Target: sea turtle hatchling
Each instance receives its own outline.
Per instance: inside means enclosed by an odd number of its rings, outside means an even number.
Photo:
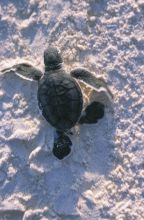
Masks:
[[[98,79],[91,73],[87,70],[83,68],[79,68],[75,69],[68,75],[63,68],[62,64],[63,62],[60,51],[54,47],[48,47],[44,52],[44,58],[45,70],[44,74],[39,70],[30,64],[26,63],[22,63],[18,64],[6,69],[1,71],[4,72],[12,71],[23,78],[30,80],[38,80],[38,91],[37,95],[39,107],[44,117],[55,129],[53,153],[58,159],[62,159],[70,153],[72,143],[68,135],[71,128],[75,126],[78,123],[82,124],[85,123],[96,123],[98,119],[102,118],[104,115],[104,106],[110,106],[112,102],[112,95],[106,84],[102,79]]]

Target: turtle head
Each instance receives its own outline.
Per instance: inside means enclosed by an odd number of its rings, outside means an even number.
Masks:
[[[62,62],[63,62],[62,59],[60,51],[55,47],[48,47],[44,52],[44,58],[45,70],[47,71],[61,68]]]

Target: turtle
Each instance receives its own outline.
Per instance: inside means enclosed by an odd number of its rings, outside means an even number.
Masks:
[[[37,94],[38,104],[43,116],[51,126],[55,128],[53,151],[54,156],[61,160],[70,154],[71,150],[72,142],[70,138],[71,133],[71,129],[77,124],[88,124],[95,123],[104,116],[105,107],[110,105],[112,101],[112,94],[103,79],[99,79],[92,73],[83,67],[72,70],[69,75],[64,69],[63,66],[63,61],[62,56],[60,51],[57,47],[53,46],[48,46],[44,51],[44,62],[45,68],[44,73],[36,67],[26,62],[20,63],[13,66],[9,68],[3,69],[2,72],[12,71],[22,78],[29,80],[34,80],[38,81],[38,90]]]

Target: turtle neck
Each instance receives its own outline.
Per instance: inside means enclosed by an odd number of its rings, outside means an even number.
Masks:
[[[51,65],[45,66],[45,72],[47,72],[51,70],[61,69],[60,68],[62,67],[62,63],[60,63],[56,65]]]

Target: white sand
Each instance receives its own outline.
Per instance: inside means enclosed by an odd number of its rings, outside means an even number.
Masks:
[[[72,153],[69,157],[62,161],[57,160],[52,154],[53,130],[41,115],[38,108],[36,95],[37,89],[37,83],[24,80],[13,74],[0,75],[0,207],[0,220],[104,220],[110,219],[123,220],[144,220],[144,214],[144,85],[144,0],[82,0],[57,0],[53,1],[39,0],[0,0],[0,69],[10,66],[18,60],[26,59],[43,69],[43,51],[48,44],[56,45],[62,50],[67,72],[77,66],[83,66],[105,78],[114,96],[114,114],[107,112],[104,118],[95,125],[85,125],[80,127],[80,134],[74,135]]]

